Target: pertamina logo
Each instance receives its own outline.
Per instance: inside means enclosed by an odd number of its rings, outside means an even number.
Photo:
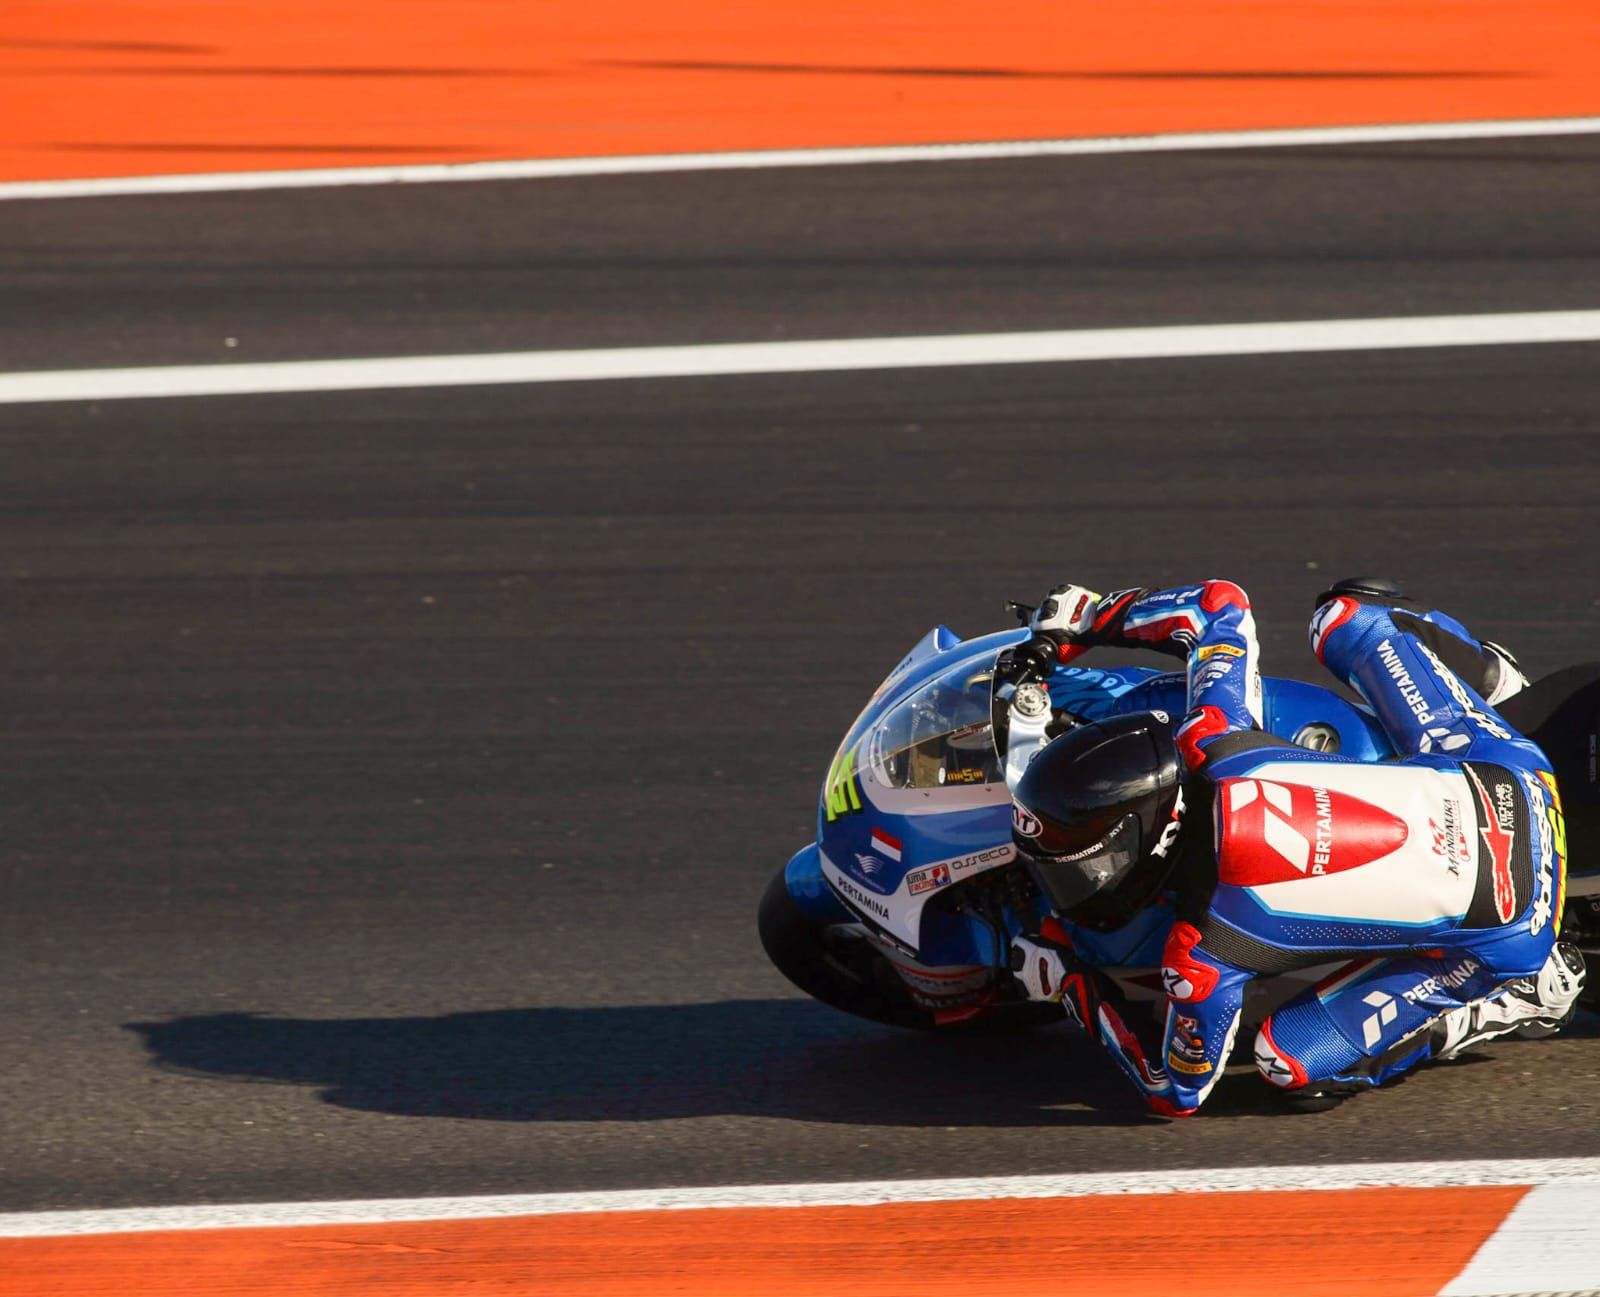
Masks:
[[[859,888],[847,877],[841,874],[835,877],[830,875],[828,881],[843,898],[853,903],[858,912],[863,909],[888,922],[892,913],[882,901]]]
[[[1357,868],[1388,855],[1403,846],[1409,833],[1404,820],[1353,795],[1322,787],[1242,778],[1223,781],[1219,791],[1223,817],[1219,872],[1220,881],[1241,886],[1256,886],[1336,873]]]

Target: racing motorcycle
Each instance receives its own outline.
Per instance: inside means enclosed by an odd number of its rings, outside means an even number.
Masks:
[[[760,903],[758,925],[764,948],[777,969],[809,996],[861,1018],[902,1027],[1004,1030],[1042,1025],[1061,1017],[1060,1006],[1027,1002],[1011,981],[1008,963],[1011,937],[1036,929],[1049,910],[1012,846],[1010,793],[1005,778],[1008,704],[997,686],[1016,650],[1031,637],[1025,628],[963,639],[940,624],[923,637],[878,687],[839,745],[820,790],[816,840],[801,848],[773,878]],[[1565,810],[1568,869],[1562,929],[1596,963],[1600,949],[1600,662],[1547,675],[1499,707],[1502,715],[1550,756]],[[1263,728],[1302,746],[1376,763],[1396,756],[1370,709],[1318,684],[1263,678]],[[1132,711],[1156,711],[1178,719],[1186,709],[1186,676],[1135,666],[1088,668],[1055,666],[1043,679],[1054,730]],[[1116,980],[1130,1000],[1156,1001],[1163,995],[1158,965],[1174,912],[1160,902],[1114,933],[1067,925],[1079,953]],[[1330,970],[1324,966],[1252,983],[1245,1019],[1258,1022],[1291,995]]]

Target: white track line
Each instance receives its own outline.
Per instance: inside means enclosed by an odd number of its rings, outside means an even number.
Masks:
[[[1571,1182],[1558,1186],[1543,1184],[1536,1186],[1518,1204],[1457,1278],[1441,1290],[1441,1297],[1490,1297],[1527,1292],[1533,1282],[1544,1292],[1594,1292],[1600,1281],[1600,1233],[1594,1226],[1600,1211],[1600,1182]]]
[[[40,199],[366,185],[477,182],[673,172],[984,160],[1038,157],[1496,139],[1600,133],[1600,117],[1161,134],[1117,137],[871,147],[776,150],[317,169],[0,183],[0,200]]]
[[[1312,1165],[1067,1175],[685,1188],[551,1194],[220,1205],[0,1214],[0,1237],[32,1237],[167,1230],[330,1225],[604,1212],[687,1210],[714,1208],[871,1206],[877,1204],[1177,1193],[1229,1193],[1295,1190],[1313,1191],[1392,1187],[1437,1188],[1500,1185],[1556,1185],[1574,1181],[1600,1186],[1600,1158]]]
[[[728,344],[110,369],[86,369],[0,374],[0,404],[513,384],[732,375],[967,366],[1600,341],[1600,310],[1416,317]]]

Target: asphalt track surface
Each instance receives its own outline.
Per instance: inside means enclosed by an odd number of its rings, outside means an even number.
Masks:
[[[1227,1078],[1200,1117],[1176,1125],[1145,1117],[1103,1060],[1066,1028],[1008,1041],[908,1035],[859,1023],[799,997],[762,959],[753,912],[768,877],[811,834],[816,786],[840,734],[884,670],[936,620],[971,634],[1003,624],[1000,603],[1069,577],[1101,588],[1229,575],[1254,595],[1267,669],[1314,678],[1303,622],[1326,578],[1381,570],[1519,651],[1534,674],[1599,654],[1600,353],[1590,345],[1447,350],[8,407],[0,410],[0,835],[0,1206],[9,1209],[1600,1152],[1600,1028],[1589,1018],[1555,1041],[1506,1043],[1320,1116],[1281,1116],[1250,1074]],[[7,369],[1593,307],[1600,296],[1600,142],[1553,140],[0,204],[0,354]]]

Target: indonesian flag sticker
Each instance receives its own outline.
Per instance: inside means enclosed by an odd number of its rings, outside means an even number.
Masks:
[[[875,828],[871,831],[871,845],[874,850],[893,861],[900,862],[902,855],[902,844],[900,840],[890,836],[879,829]]]

